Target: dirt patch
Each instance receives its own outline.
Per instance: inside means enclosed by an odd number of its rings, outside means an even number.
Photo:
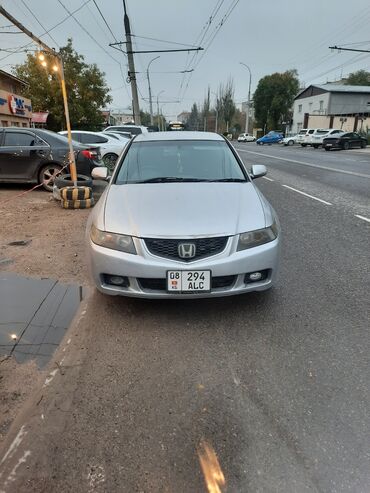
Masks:
[[[0,188],[0,271],[11,271],[26,275],[37,277],[48,277],[68,282],[76,282],[85,285],[89,283],[85,261],[84,230],[90,210],[65,210],[61,208],[60,203],[55,201],[49,193],[37,190],[22,196],[16,197],[25,190]],[[8,245],[9,243],[21,240],[33,240],[25,245]]]
[[[0,187],[0,272],[9,271],[31,277],[56,279],[63,282],[76,283],[87,286],[89,281],[85,260],[85,251],[84,238],[86,221],[90,212],[89,210],[65,210],[47,192],[36,190],[20,196],[27,188],[1,186]],[[36,386],[41,374],[34,362],[19,364],[12,358],[3,358],[0,363],[0,445],[22,405]],[[8,245],[14,241],[21,244]]]

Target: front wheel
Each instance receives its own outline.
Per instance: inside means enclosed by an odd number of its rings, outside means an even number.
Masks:
[[[349,142],[344,142],[343,144],[343,148],[344,150],[348,150],[349,148]]]
[[[60,165],[53,163],[49,163],[41,168],[38,179],[40,185],[41,183],[43,187],[47,192],[52,192],[55,179],[59,176],[61,176],[61,172],[62,168]]]
[[[294,141],[293,140],[289,140],[288,142],[288,146],[290,146],[294,145]]]
[[[319,145],[313,145],[313,148],[318,149],[319,147]]]
[[[366,142],[362,142],[361,144],[361,148],[366,148],[367,147],[367,143]]]
[[[302,147],[306,147],[308,145],[306,144],[301,144]]]
[[[325,151],[330,151],[330,148],[326,147],[325,146]]]

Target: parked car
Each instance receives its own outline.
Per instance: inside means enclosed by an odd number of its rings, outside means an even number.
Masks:
[[[299,134],[294,134],[296,135],[292,135],[284,137],[281,143],[286,146],[291,146],[297,143],[298,135]]]
[[[239,135],[237,140],[239,141],[237,142],[254,142],[256,139],[256,137],[248,133],[243,133]]]
[[[339,129],[315,129],[314,131],[307,140],[307,144],[315,148],[317,148],[321,146],[324,138],[341,134],[343,131]]]
[[[132,134],[128,132],[110,131],[105,131],[107,132],[102,132],[119,140],[126,142],[132,138]]]
[[[99,147],[102,159],[105,165],[112,170],[116,163],[118,158],[125,146],[128,140],[124,143],[116,138],[111,136],[107,133],[99,132],[94,132],[82,130],[72,130],[72,136],[74,140],[83,144],[90,144]],[[60,134],[65,136],[67,135],[67,131],[61,131]]]
[[[309,145],[312,134],[315,132],[315,129],[313,128],[309,129],[306,129],[305,133],[303,135],[299,140],[302,147],[307,147],[305,146]]]
[[[269,132],[269,133],[260,138],[255,141],[259,145],[278,143],[280,143],[283,139],[283,134],[278,132],[272,131]]]
[[[236,152],[226,138],[212,132],[184,132],[166,132],[142,134],[132,140],[122,155],[105,192],[90,216],[86,231],[87,247],[91,272],[97,288],[105,294],[150,298],[181,298],[225,296],[269,289],[274,283],[278,266],[280,237],[278,219],[273,209],[252,181],[266,174],[266,167],[254,164],[249,174]],[[93,176],[102,179],[108,174],[102,169]]]
[[[67,138],[57,133],[42,129],[7,127],[0,129],[0,182],[15,183],[39,183],[48,191],[52,191],[55,177],[60,174],[66,174],[70,172],[68,162],[69,149]],[[91,176],[92,169],[98,166],[103,166],[99,148],[95,146],[84,145],[74,142],[73,146],[75,154],[77,173],[84,175]]]
[[[297,135],[296,143],[302,145],[304,143],[306,134],[307,133],[309,129],[304,128],[304,129],[299,130],[298,134]]]
[[[337,148],[338,149],[347,150],[351,148],[365,148],[367,145],[367,139],[354,132],[341,133],[343,134],[331,136],[323,139],[323,148],[327,151]]]
[[[116,131],[129,132],[133,135],[137,135],[143,133],[149,133],[148,128],[144,126],[133,125],[129,124],[124,124],[126,125],[113,126],[109,126],[105,128],[103,132],[112,131]]]

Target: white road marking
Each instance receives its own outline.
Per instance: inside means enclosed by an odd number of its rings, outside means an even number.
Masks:
[[[273,182],[276,181],[268,177],[264,176],[261,178],[265,178],[263,179]]]
[[[311,163],[285,158],[270,155],[242,149],[236,149],[237,151],[251,153],[256,155],[278,160],[283,161],[289,162],[302,165],[334,172],[370,179],[370,175],[366,174],[349,171],[345,170],[335,169],[329,167],[318,165]]]
[[[355,215],[355,217],[359,218],[365,221],[370,223],[370,219],[360,215]]]
[[[45,380],[43,387],[45,387],[49,385],[57,373],[58,371],[58,369],[54,369]]]
[[[14,451],[16,450],[22,441],[24,437],[27,433],[25,430],[25,425],[23,425],[20,429],[18,433],[10,446],[8,450],[1,461],[0,465],[4,463],[7,458],[12,456]]]
[[[301,191],[294,188],[286,185],[281,185],[284,187],[294,191],[298,193],[313,199],[318,201],[327,205],[332,205],[332,204],[328,202],[316,197]]]

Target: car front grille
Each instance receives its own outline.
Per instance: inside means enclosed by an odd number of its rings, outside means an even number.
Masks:
[[[228,237],[215,237],[213,238],[181,239],[144,239],[146,246],[151,253],[158,256],[179,261],[188,262],[215,255],[221,252],[225,249],[227,243]],[[195,255],[190,258],[181,258],[179,254],[178,248],[181,243],[186,244],[193,244],[195,247]]]
[[[144,290],[163,291],[167,291],[167,283],[166,279],[160,278],[137,278],[140,288]],[[237,276],[233,275],[228,276],[220,276],[212,278],[211,287],[212,289],[227,288],[231,287],[235,282]]]

